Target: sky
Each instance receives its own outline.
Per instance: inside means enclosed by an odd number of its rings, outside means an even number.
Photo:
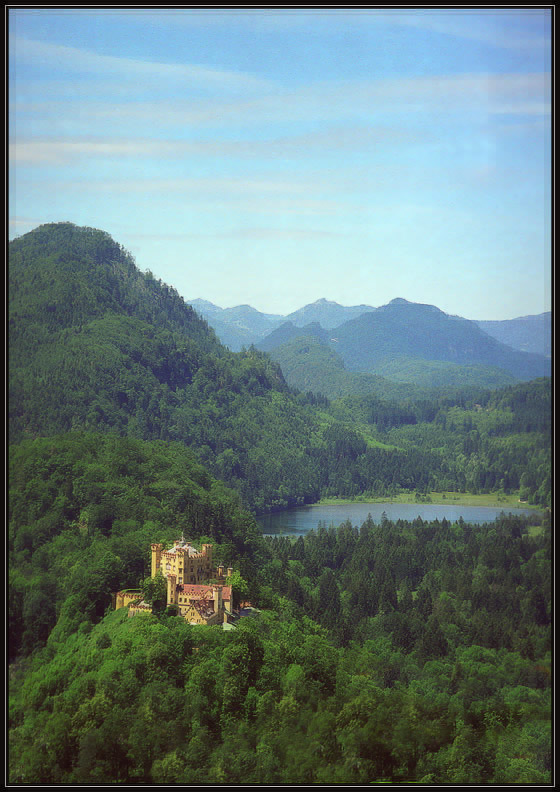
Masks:
[[[175,288],[187,300],[203,298],[224,308],[248,303],[262,312],[285,315],[322,297],[346,305],[383,305],[396,297],[435,305],[445,312],[476,320],[509,319],[551,310],[551,8],[445,9],[430,8],[212,9],[105,6],[100,8],[8,8],[9,237],[19,236],[44,223],[67,221],[104,230],[134,255],[138,267]]]

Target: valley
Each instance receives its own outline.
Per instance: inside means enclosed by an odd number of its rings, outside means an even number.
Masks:
[[[325,300],[291,318],[303,327],[247,310],[227,313],[231,325],[251,319],[263,329],[280,322],[262,342],[233,351],[174,287],[137,268],[133,257],[104,230],[52,222],[14,240],[9,246],[9,555],[10,781],[16,784],[207,784],[462,783],[546,783],[550,775],[551,562],[551,382],[547,358],[506,346],[466,320],[449,317],[437,308],[400,301],[350,316]],[[130,614],[129,606],[112,608],[112,593],[151,587],[151,546],[171,547],[181,534],[200,547],[212,547],[214,565],[235,570],[235,589],[255,608],[227,632],[209,618],[192,625],[168,607]],[[263,537],[256,518],[311,504],[378,503],[426,504],[439,502],[460,506],[492,505],[501,511],[493,520],[472,523],[461,519],[368,519],[313,529],[304,537]],[[333,336],[320,324],[326,312],[344,319]],[[276,333],[283,343],[264,350]]]

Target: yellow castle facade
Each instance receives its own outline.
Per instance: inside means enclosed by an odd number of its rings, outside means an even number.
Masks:
[[[213,545],[204,543],[200,552],[183,538],[175,541],[171,548],[164,550],[162,543],[151,544],[151,578],[161,573],[167,582],[167,606],[175,606],[180,616],[192,624],[218,624],[226,622],[232,613],[232,601],[231,586],[224,585],[226,576],[231,576],[234,569],[221,566],[214,568],[212,555]],[[142,612],[151,612],[152,606],[142,600],[141,591],[129,589],[117,592],[115,596],[115,608],[128,607],[130,616]]]

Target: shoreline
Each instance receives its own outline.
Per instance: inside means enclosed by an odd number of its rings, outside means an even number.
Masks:
[[[320,499],[315,505],[342,505],[355,503],[390,504],[404,504],[408,503],[422,505],[421,504],[471,506],[486,506],[496,508],[519,508],[542,511],[542,507],[519,500],[518,495],[503,495],[496,493],[478,494],[450,492],[446,493],[438,492],[431,492],[417,501],[414,493],[402,493],[394,497],[375,497],[357,496],[352,498],[330,497]]]

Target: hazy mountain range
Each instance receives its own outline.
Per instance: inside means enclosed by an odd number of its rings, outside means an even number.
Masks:
[[[324,330],[331,330],[366,313],[374,312],[381,309],[369,305],[345,306],[322,298],[286,315],[263,313],[247,304],[224,309],[206,300],[200,299],[186,300],[216,331],[221,341],[234,351],[238,351],[246,344],[257,344],[263,339],[283,324],[290,323],[298,329],[317,322]],[[551,353],[551,311],[537,315],[520,317],[509,320],[473,320],[475,324],[486,333],[500,342],[518,350],[550,357]],[[398,298],[391,303],[409,302]]]
[[[331,397],[370,390],[380,378],[398,383],[408,382],[428,387],[447,385],[480,385],[486,387],[497,387],[550,374],[551,312],[505,321],[472,321],[445,313],[435,306],[410,302],[398,297],[386,305],[377,308],[365,305],[346,307],[332,301],[321,299],[285,316],[261,313],[248,305],[224,309],[202,300],[194,300],[190,303],[212,326],[222,342],[235,351],[252,343],[279,363],[289,384],[300,389],[319,391]]]

